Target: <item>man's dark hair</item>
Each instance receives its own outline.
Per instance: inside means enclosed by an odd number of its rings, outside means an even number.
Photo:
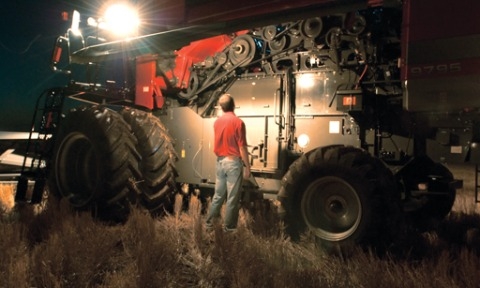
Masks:
[[[235,107],[234,99],[229,95],[231,94],[223,94],[219,99],[218,103],[220,106],[223,112],[233,112]]]

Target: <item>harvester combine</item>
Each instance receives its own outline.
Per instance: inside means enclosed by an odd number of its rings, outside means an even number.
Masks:
[[[177,193],[198,193],[202,198],[211,194],[215,179],[215,156],[212,151],[213,123],[220,112],[215,103],[223,93],[232,94],[236,103],[235,113],[246,123],[252,178],[244,183],[245,203],[268,200],[278,204],[278,211],[290,236],[297,239],[304,232],[310,233],[327,249],[343,249],[353,245],[378,246],[393,241],[404,223],[425,230],[449,214],[462,181],[455,179],[444,163],[476,163],[480,160],[479,99],[480,26],[475,25],[480,3],[464,0],[449,4],[431,0],[417,1],[316,0],[292,1],[186,1],[137,1],[131,5],[143,20],[128,22],[125,11],[121,22],[108,24],[109,17],[71,13],[72,26],[55,43],[51,66],[56,73],[64,73],[69,79],[65,86],[47,89],[39,98],[34,122],[35,129],[29,135],[18,179],[17,201],[39,202],[46,184],[50,194],[66,199],[74,208],[91,210],[103,217],[123,218],[133,203],[145,207],[155,216],[169,210]],[[121,38],[112,35],[111,28],[132,27],[140,26]],[[35,183],[32,196],[26,193],[29,183]],[[443,14],[457,20],[444,22]]]

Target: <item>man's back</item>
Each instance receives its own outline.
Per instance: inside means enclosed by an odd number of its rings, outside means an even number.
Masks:
[[[217,119],[214,124],[214,151],[217,156],[236,156],[241,157],[240,148],[247,145],[246,138],[246,131],[245,126],[242,120],[236,116],[233,112],[225,112],[222,116]]]

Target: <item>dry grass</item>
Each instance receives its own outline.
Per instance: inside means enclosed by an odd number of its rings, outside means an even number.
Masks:
[[[0,249],[2,257],[0,264],[0,287],[391,287],[480,287],[480,216],[470,194],[460,190],[461,195],[468,194],[461,203],[455,203],[455,209],[435,231],[410,236],[405,243],[390,254],[380,256],[370,251],[358,251],[348,259],[328,256],[314,248],[312,243],[306,239],[298,243],[291,242],[283,236],[280,223],[265,214],[252,215],[241,212],[239,231],[233,234],[224,234],[219,227],[210,233],[205,230],[199,202],[195,197],[190,203],[189,212],[182,212],[178,203],[175,214],[161,219],[154,219],[139,209],[135,209],[125,225],[108,225],[96,221],[89,215],[71,211],[66,203],[50,200],[45,210],[39,213],[29,206],[4,211],[0,224]]]
[[[0,185],[0,213],[3,214],[9,214],[12,210],[14,206],[14,194],[13,189],[14,191],[14,185],[12,184],[4,184]]]

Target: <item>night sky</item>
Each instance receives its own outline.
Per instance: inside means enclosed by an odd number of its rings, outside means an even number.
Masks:
[[[1,61],[0,72],[0,85],[1,89],[0,100],[0,131],[28,131],[30,126],[36,100],[45,89],[55,86],[65,86],[67,78],[63,75],[53,73],[50,69],[50,60],[53,47],[56,38],[64,34],[70,23],[61,20],[61,11],[72,9],[66,1],[54,0],[17,0],[15,1],[1,1],[0,8],[0,57]]]

